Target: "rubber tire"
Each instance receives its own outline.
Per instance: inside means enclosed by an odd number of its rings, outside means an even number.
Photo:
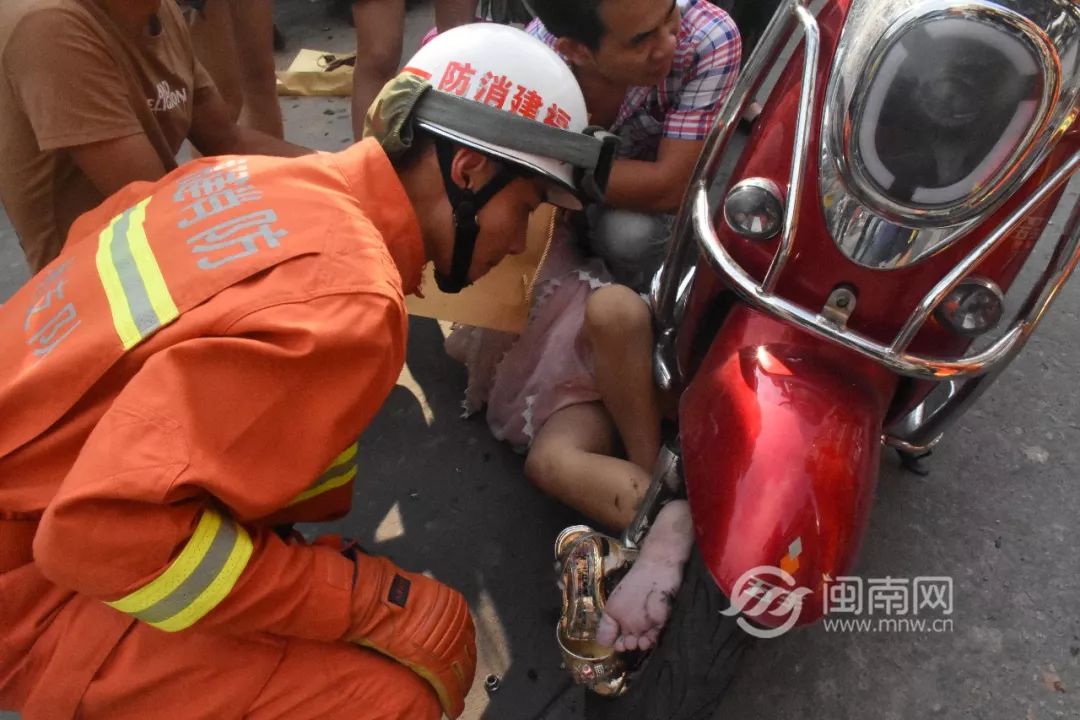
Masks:
[[[721,614],[730,604],[705,568],[696,547],[687,564],[684,580],[667,627],[660,642],[626,694],[614,700],[586,692],[586,719],[591,720],[711,720],[736,673],[740,659],[752,638],[737,625],[736,618]]]

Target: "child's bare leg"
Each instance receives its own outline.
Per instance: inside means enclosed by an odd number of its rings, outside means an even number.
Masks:
[[[602,403],[596,402],[574,405],[563,409],[550,416],[539,431],[526,459],[525,472],[528,478],[542,490],[608,528],[622,530],[629,524],[649,484],[649,473],[633,463],[610,456],[613,443],[613,424]]]
[[[605,405],[616,425],[630,461],[651,475],[660,448],[660,415],[658,395],[653,378],[652,358],[653,332],[650,312],[645,302],[632,290],[624,286],[610,285],[591,294],[586,307],[585,329],[594,354],[596,384]]]
[[[538,474],[531,476],[546,491],[593,518],[619,529],[627,527],[648,485],[660,447],[660,420],[659,399],[652,375],[653,335],[651,317],[646,303],[631,289],[615,285],[599,289],[590,296],[586,309],[585,328],[593,348],[596,382],[607,414],[595,404],[570,407],[551,417],[543,427],[526,463]],[[611,594],[598,633],[597,642],[623,650],[647,649],[654,646],[670,614],[670,601],[681,585],[683,568],[694,540],[687,501],[678,499],[662,508],[643,544],[639,558]],[[614,421],[631,462],[625,462],[599,454],[610,452],[610,424]],[[632,506],[606,499],[626,490],[628,467],[637,472],[629,478],[633,496]]]
[[[641,649],[646,650],[655,645],[660,633],[670,614],[671,601],[681,584],[684,564],[689,556],[693,541],[693,532],[688,503],[684,500],[676,500],[669,503],[661,510],[644,542],[638,559],[610,595],[597,634],[597,642],[620,651]]]

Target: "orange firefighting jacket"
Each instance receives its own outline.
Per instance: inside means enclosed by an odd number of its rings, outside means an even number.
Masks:
[[[347,513],[356,466],[354,440],[387,397],[404,363],[407,321],[403,295],[416,289],[425,258],[417,220],[387,157],[373,140],[341,152],[290,159],[255,157],[206,158],[186,165],[157,182],[132,184],[75,223],[64,253],[0,308],[0,665],[0,707],[75,708],[84,687],[128,626],[137,619],[173,633],[190,627],[230,633],[259,632],[323,640],[339,639],[349,626],[353,563],[330,548],[283,542],[270,528],[276,523],[318,520]],[[63,687],[42,681],[63,676]]]

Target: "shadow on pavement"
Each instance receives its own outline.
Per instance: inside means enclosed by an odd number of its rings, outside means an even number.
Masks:
[[[477,622],[479,669],[464,717],[494,720],[528,720],[538,716],[567,685],[554,640],[558,601],[551,545],[559,529],[581,519],[532,488],[522,474],[522,458],[492,438],[483,418],[460,419],[460,402],[465,384],[465,371],[442,351],[443,335],[436,321],[412,317],[407,364],[415,389],[398,384],[371,427],[361,436],[354,511],[340,522],[320,526],[358,539],[369,553],[388,556],[409,570],[430,572],[465,594]],[[484,689],[484,679],[490,672],[500,676],[500,689],[489,695]]]

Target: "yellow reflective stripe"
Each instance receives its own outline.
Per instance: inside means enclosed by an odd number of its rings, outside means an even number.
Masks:
[[[131,218],[128,235],[128,242],[137,267],[145,285],[152,306],[162,326],[167,325],[180,314],[170,294],[159,266],[149,245],[144,226],[146,205],[150,202],[149,198],[136,205]]]
[[[343,464],[352,460],[356,457],[358,450],[358,443],[354,443],[347,448],[347,449],[337,456],[331,465],[331,468],[337,465]]]
[[[117,271],[111,258],[111,248],[116,225],[121,216],[117,216],[111,220],[109,224],[99,235],[99,243],[96,255],[96,263],[98,272],[105,290],[116,330],[125,349],[129,349],[139,342],[141,336],[137,328]]]
[[[144,228],[148,198],[120,213],[99,236],[99,244],[96,255],[97,268],[107,295],[116,330],[125,349],[129,349],[178,317],[179,312],[169,292],[159,266],[150,247]]]
[[[125,597],[107,604],[116,609],[134,616],[151,625],[167,631],[178,631],[190,626],[219,604],[229,593],[239,578],[253,551],[253,544],[246,530],[235,521],[212,509],[207,509],[203,514],[193,534],[179,555],[161,575],[143,587]]]
[[[354,478],[356,474],[355,460],[358,450],[358,443],[353,443],[335,458],[331,464],[308,488],[289,503],[290,506],[304,501],[310,498],[346,484]]]
[[[215,608],[232,590],[246,566],[253,552],[253,544],[246,530],[237,524],[237,537],[225,564],[210,585],[183,610],[165,621],[149,623],[166,632],[175,632],[189,627]]]
[[[334,475],[325,480],[320,482],[302,493],[292,500],[288,505],[294,505],[334,489],[345,485],[354,479],[357,473],[357,467],[354,465],[346,469],[339,475]]]
[[[140,589],[118,600],[106,604],[122,612],[134,614],[148,609],[175,591],[196,568],[219,530],[222,520],[221,513],[208,509],[203,514],[194,532],[185,547],[165,572]]]

